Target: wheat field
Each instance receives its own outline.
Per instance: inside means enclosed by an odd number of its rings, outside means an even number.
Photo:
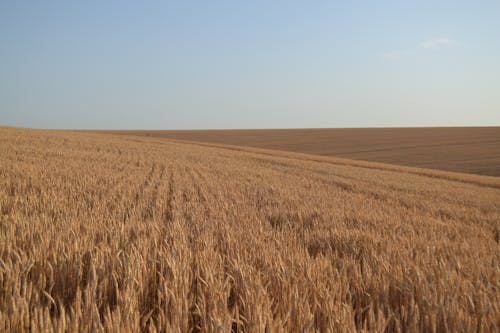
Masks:
[[[471,175],[250,148],[171,141],[162,139],[56,131],[7,128],[0,128],[0,331],[121,332],[498,332],[500,328],[500,178]]]
[[[213,143],[272,149],[311,154],[402,165],[500,177],[500,127],[490,127],[426,127],[404,128],[325,128],[285,129],[217,130],[135,130],[91,131],[95,133],[108,133]]]

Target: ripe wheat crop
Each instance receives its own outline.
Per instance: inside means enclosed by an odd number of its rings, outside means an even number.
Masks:
[[[74,331],[251,332],[498,332],[500,328],[500,179],[265,150],[170,141],[162,139],[66,132],[0,128],[0,331]]]
[[[500,127],[458,127],[378,128],[274,129],[242,130],[138,130],[92,131],[98,133],[108,133],[171,139],[236,145],[320,155],[403,165],[493,176],[500,176]]]

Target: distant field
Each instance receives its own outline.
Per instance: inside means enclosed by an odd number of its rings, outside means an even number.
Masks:
[[[372,161],[453,171],[486,175],[500,176],[500,127],[463,127],[461,128],[375,128],[353,129],[290,129],[256,130],[200,130],[178,131],[110,131],[117,134],[138,135],[183,140],[228,144],[282,150],[320,155],[344,157],[352,159]]]
[[[72,132],[0,128],[0,332],[416,332],[500,332],[500,178],[405,167],[305,154],[232,146],[163,140],[154,138]]]

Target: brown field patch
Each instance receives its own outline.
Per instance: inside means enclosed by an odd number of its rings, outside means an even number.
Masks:
[[[485,175],[500,176],[500,127],[451,127],[447,128],[369,128],[335,129],[286,129],[252,130],[198,130],[116,131],[105,131],[110,133],[142,136],[235,145],[287,151],[387,163]]]

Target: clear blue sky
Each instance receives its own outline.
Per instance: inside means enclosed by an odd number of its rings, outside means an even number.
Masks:
[[[40,1],[2,0],[0,4],[0,125],[51,128],[134,128],[157,129],[223,128],[338,127],[500,125],[500,1],[142,1]]]

